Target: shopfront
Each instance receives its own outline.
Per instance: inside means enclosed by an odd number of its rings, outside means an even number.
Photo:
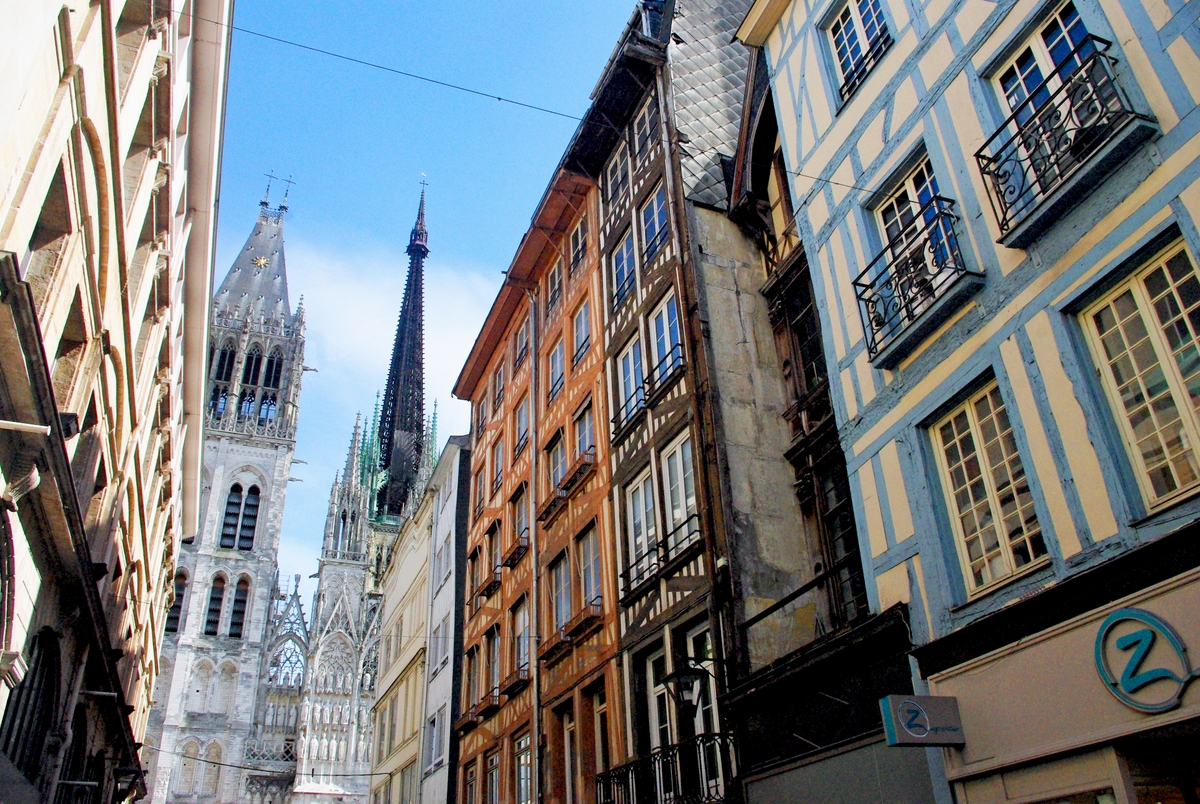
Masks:
[[[1200,673],[1189,650],[1200,650],[1200,568],[1193,568],[929,676],[930,694],[956,698],[966,741],[965,747],[944,749],[947,773],[958,804],[1040,803],[1101,804],[1200,804]]]

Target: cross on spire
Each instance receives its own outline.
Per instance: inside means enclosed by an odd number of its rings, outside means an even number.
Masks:
[[[268,179],[268,181],[263,198],[260,202],[260,206],[265,210],[269,205],[269,195],[272,182],[279,179],[272,171],[266,174],[262,174]]]

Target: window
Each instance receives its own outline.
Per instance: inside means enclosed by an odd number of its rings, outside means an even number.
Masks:
[[[588,232],[586,216],[581,219],[572,232],[570,238],[571,259],[570,270],[572,274],[580,267],[586,257],[587,249],[587,238]]]
[[[1194,390],[1200,380],[1200,279],[1193,259],[1182,243],[1173,245],[1155,257],[1135,275],[1084,314],[1085,328],[1094,356],[1101,368],[1103,383],[1132,458],[1143,494],[1152,508],[1200,484],[1200,465],[1195,446],[1200,443],[1200,398]]]
[[[199,753],[197,744],[190,742],[184,747],[181,758],[179,779],[176,786],[176,793],[183,795],[192,795],[195,790],[195,779]]]
[[[565,711],[562,716],[564,759],[564,772],[565,804],[579,804],[579,795],[577,778],[578,760],[577,762],[578,751],[577,740],[573,714],[569,711]]]
[[[231,382],[236,359],[236,351],[235,346],[231,343],[226,343],[219,352],[213,377],[217,382],[226,383]]]
[[[618,422],[622,423],[627,421],[643,408],[645,395],[641,348],[639,339],[635,337],[619,357],[619,391]]]
[[[487,635],[488,687],[490,694],[498,694],[501,680],[501,665],[500,636],[499,625],[491,629]]]
[[[594,753],[596,765],[596,773],[602,773],[608,770],[610,766],[608,723],[608,718],[605,689],[601,688],[593,695],[594,739]]]
[[[575,418],[574,423],[575,445],[575,455],[579,456],[595,449],[594,420],[592,405],[588,404]]]
[[[585,300],[576,311],[573,320],[574,348],[573,359],[573,365],[578,364],[590,347],[589,303]]]
[[[209,601],[204,634],[213,636],[217,635],[220,623],[225,585],[225,579],[219,576],[213,579]]]
[[[262,383],[263,387],[274,389],[278,389],[280,384],[283,362],[283,356],[280,350],[278,348],[273,349],[267,361]]]
[[[627,488],[626,497],[628,530],[629,570],[628,589],[634,588],[657,570],[657,547],[653,489],[651,476],[648,470],[643,476]]]
[[[475,513],[478,518],[483,509],[486,493],[484,474],[482,467],[476,474],[474,479],[475,493]]]
[[[652,749],[665,748],[673,742],[668,688],[666,681],[667,672],[665,654],[660,650],[647,660],[647,679],[648,707],[650,723],[650,741]]]
[[[667,550],[670,556],[699,538],[696,496],[693,469],[692,445],[689,436],[679,442],[664,454],[662,464],[665,504],[664,514],[665,518]]]
[[[166,632],[177,632],[179,628],[187,585],[187,577],[185,573],[180,572],[175,575],[174,586],[174,599],[168,613],[165,628]]]
[[[892,39],[883,16],[880,0],[851,0],[838,14],[830,29],[836,58],[842,79],[840,94],[843,101],[849,98],[865,79],[870,70],[892,43]]]
[[[607,191],[606,200],[608,204],[613,205],[620,199],[629,187],[630,177],[628,153],[623,145],[619,145],[606,170],[606,181]]]
[[[530,322],[528,317],[522,323],[517,331],[515,343],[514,371],[522,365],[529,352],[530,342]]]
[[[519,403],[514,413],[515,433],[516,440],[513,452],[514,461],[523,451],[528,441],[529,435],[529,398],[527,394]]]
[[[548,477],[552,489],[557,487],[565,475],[566,466],[565,446],[561,435],[555,438],[548,450]]]
[[[247,354],[245,360],[242,378],[242,385],[247,386],[256,386],[258,383],[262,360],[262,354],[259,346],[253,346]]]
[[[433,626],[430,639],[430,655],[432,671],[431,674],[436,672],[440,665],[445,640],[443,639],[441,625],[440,624]]]
[[[953,523],[964,568],[972,590],[977,590],[1008,576],[1048,554],[1034,507],[1032,496],[1005,407],[997,385],[993,382],[951,413],[934,427],[935,441],[944,486],[951,505]]]
[[[242,638],[245,620],[249,587],[249,581],[243,578],[238,581],[235,591],[228,634],[232,638]]]
[[[492,377],[493,401],[494,407],[498,412],[504,397],[505,383],[504,366],[502,362],[495,370]]]
[[[657,96],[651,96],[636,117],[634,123],[634,139],[637,158],[639,163],[648,156],[650,150],[660,139],[660,122],[658,102]]]
[[[683,364],[683,354],[681,345],[676,297],[672,294],[653,314],[652,321],[654,356],[655,363],[652,372],[654,384],[660,384]]]
[[[388,707],[388,754],[390,755],[395,747],[397,734],[396,717],[398,699],[394,696],[389,700]]]
[[[667,221],[667,211],[665,197],[665,185],[660,185],[642,209],[641,216],[644,247],[644,263],[648,263],[659,251],[666,242],[668,234]]]
[[[515,535],[519,538],[528,538],[529,534],[529,511],[528,502],[523,489],[518,494],[512,505],[513,511],[513,528]]]
[[[437,737],[438,715],[436,712],[435,715],[427,719],[425,730],[425,740],[424,753],[426,768],[432,770],[436,763],[435,753],[438,742]]]
[[[523,597],[514,607],[512,611],[513,634],[514,638],[513,646],[513,670],[529,669],[530,653],[530,626],[528,605]]]
[[[492,450],[492,461],[493,473],[492,490],[494,494],[500,487],[503,481],[504,459],[504,445],[503,436],[500,436],[494,444]]]
[[[531,764],[530,735],[527,733],[514,740],[514,758],[513,756],[515,804],[532,804]]]
[[[251,486],[243,498],[243,490],[240,484],[235,483],[231,487],[227,499],[220,541],[221,548],[232,548],[236,546],[239,550],[252,550],[258,513],[260,492],[258,486]]]
[[[435,764],[439,764],[443,762],[445,758],[445,742],[447,722],[447,705],[442,705],[438,710],[435,716],[435,726],[434,751],[433,755]]]
[[[548,383],[547,402],[553,401],[561,390],[564,382],[564,346],[563,341],[560,337],[551,350],[548,357]]]
[[[571,605],[569,561],[565,553],[549,567],[551,606],[554,630],[560,631],[565,627],[571,616]]]
[[[618,307],[634,288],[636,280],[633,235],[631,230],[622,240],[612,254],[613,288],[613,306]]]
[[[484,783],[484,804],[500,804],[500,757],[498,752],[493,752],[485,758],[486,772]]]
[[[599,553],[599,538],[596,530],[593,526],[578,542],[579,570],[582,597],[581,601],[584,607],[599,603],[602,597],[600,558]]]
[[[467,704],[463,709],[467,709],[479,701],[479,660],[477,648],[472,648],[467,655],[467,681],[465,685],[465,689],[467,696]]]
[[[478,804],[477,796],[478,790],[477,768],[474,761],[466,767],[464,774],[464,793],[463,804]]]
[[[453,612],[448,612],[443,618],[441,626],[442,635],[443,635],[441,652],[439,664],[445,664],[449,658],[454,639],[453,622]]]
[[[238,417],[239,420],[247,419],[252,417],[255,409],[256,391],[252,389],[242,390],[239,398]]]
[[[562,263],[560,259],[554,265],[548,273],[546,283],[546,310],[547,316],[556,309],[562,294]]]

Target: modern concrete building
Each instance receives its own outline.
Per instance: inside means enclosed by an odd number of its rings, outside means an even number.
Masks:
[[[1197,801],[1200,691],[1193,683],[1185,645],[1199,639],[1196,465],[1195,363],[1200,201],[1200,45],[1190,12],[1184,6],[1111,0],[915,3],[860,0],[819,4],[756,0],[737,34],[757,51],[739,169],[741,222],[761,235],[772,288],[784,283],[811,288],[808,321],[779,320],[802,343],[815,341],[841,454],[823,464],[845,464],[867,613],[827,644],[817,640],[747,682],[737,720],[748,800],[1042,802]],[[872,696],[905,688],[956,699],[965,744],[946,748],[890,748]],[[791,707],[780,707],[780,691],[796,689]]]
[[[470,436],[450,436],[434,470],[427,495],[433,493],[429,578],[429,613],[426,620],[428,650],[426,666],[422,780],[420,800],[427,803],[440,802],[452,804],[457,801],[458,763],[459,749],[457,735],[452,726],[461,714],[461,700],[464,611],[459,602],[464,597],[468,511],[470,487]]]
[[[83,793],[105,801],[145,794],[143,770],[156,753],[139,750],[152,702],[163,632],[172,602],[174,566],[181,540],[197,536],[201,499],[201,462],[215,218],[231,3],[219,0],[180,3],[121,0],[94,4],[6,3],[0,10],[5,47],[0,59],[0,375],[0,465],[3,506],[0,528],[0,785],[11,802],[65,800]]]

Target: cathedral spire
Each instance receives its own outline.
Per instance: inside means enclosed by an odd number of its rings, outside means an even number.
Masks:
[[[252,231],[246,242],[214,296],[213,311],[217,316],[240,320],[265,318],[291,322],[293,316],[289,301],[283,238],[283,219],[287,211],[286,200],[277,207],[269,207],[270,184],[260,203],[260,211]]]
[[[380,418],[380,468],[387,470],[387,478],[377,500],[376,514],[399,515],[417,480],[425,441],[423,340],[423,277],[424,261],[428,254],[428,235],[425,225],[425,192],[423,186],[418,213],[407,250],[410,259],[407,278]]]

